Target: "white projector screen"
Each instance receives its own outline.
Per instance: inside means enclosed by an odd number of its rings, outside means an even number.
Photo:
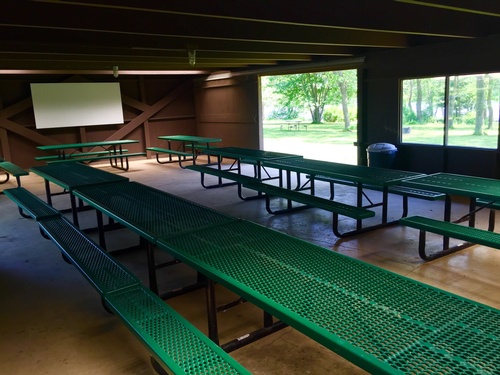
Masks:
[[[36,127],[37,129],[111,124],[124,124],[123,113],[119,83],[89,83],[32,83],[31,88]]]

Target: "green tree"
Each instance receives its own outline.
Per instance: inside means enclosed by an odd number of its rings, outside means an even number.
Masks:
[[[311,73],[277,76],[273,76],[269,78],[269,86],[273,87],[274,93],[279,94],[278,104],[282,106],[289,107],[301,107],[309,111],[312,119],[312,123],[317,124],[322,122],[324,110],[327,104],[338,104],[342,105],[343,115],[346,129],[350,127],[350,119],[348,111],[348,104],[350,99],[356,92],[357,87],[356,74],[355,70],[342,71]]]

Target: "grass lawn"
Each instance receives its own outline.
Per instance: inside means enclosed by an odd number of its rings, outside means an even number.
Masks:
[[[473,135],[474,125],[456,124],[453,129],[449,129],[448,136],[448,145],[453,146],[459,146],[479,148],[487,148],[496,149],[497,147],[498,133],[498,126],[494,129],[485,129],[483,135]],[[443,129],[443,124],[426,124],[424,125],[410,125],[411,130],[409,134],[403,134],[403,142],[408,143],[442,145],[444,132]]]
[[[264,150],[299,154],[308,158],[353,164],[357,164],[357,150],[353,143],[357,141],[357,134],[355,125],[348,131],[344,130],[344,123],[333,123],[311,124],[303,121],[298,128],[294,127],[290,129],[286,121],[265,121],[263,127]],[[483,135],[473,135],[474,125],[455,124],[454,128],[449,130],[448,139],[448,145],[478,148],[496,149],[498,140],[498,122],[495,129],[485,129]],[[426,124],[424,125],[410,125],[411,131],[407,134],[403,134],[403,143],[443,145],[443,124]]]
[[[352,127],[349,131],[344,130],[344,123],[332,123],[312,124],[304,122],[299,125],[299,129],[293,128],[289,130],[286,121],[267,121],[263,123],[264,139],[295,139],[299,138],[303,140],[303,142],[326,144],[348,144],[352,145],[357,139],[356,127]],[[307,125],[307,129],[302,124]]]
[[[344,131],[344,124],[336,123],[311,124],[306,122],[302,123],[307,125],[307,130],[302,124],[297,128],[288,129],[286,121],[270,121],[264,123],[263,128],[264,149],[270,151],[275,151],[302,155],[307,158],[353,164],[357,164],[357,149],[354,145],[357,139],[356,129],[354,127],[349,131]]]

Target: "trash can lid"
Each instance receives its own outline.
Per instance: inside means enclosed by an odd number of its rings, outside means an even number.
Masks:
[[[367,151],[372,152],[380,152],[397,151],[397,149],[395,145],[388,143],[376,143],[368,146]]]

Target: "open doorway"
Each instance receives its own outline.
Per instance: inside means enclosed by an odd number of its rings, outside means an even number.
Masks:
[[[282,75],[261,76],[262,133],[264,150],[300,154],[307,158],[353,164],[357,164],[357,148],[353,145],[357,140],[357,69]]]

